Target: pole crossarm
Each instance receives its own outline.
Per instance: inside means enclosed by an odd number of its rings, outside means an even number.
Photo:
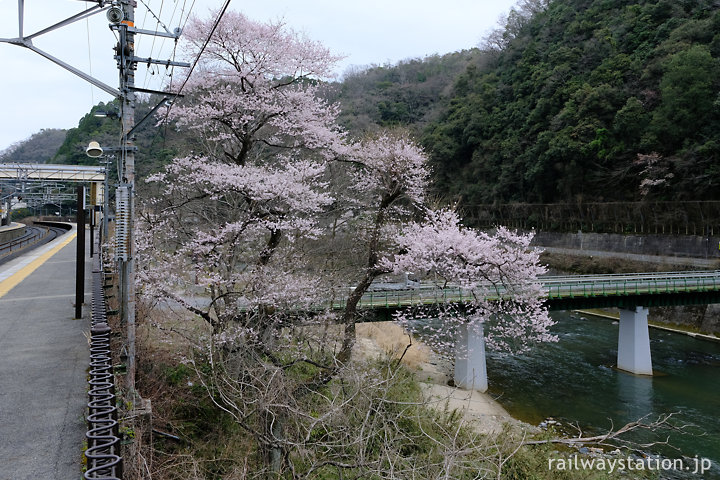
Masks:
[[[168,60],[163,60],[150,58],[146,58],[134,56],[128,59],[132,62],[144,64],[155,64],[167,66],[172,66],[189,67],[192,65],[187,62],[183,62]],[[115,56],[115,59],[119,61],[122,58],[119,56]]]
[[[181,36],[177,33],[154,31],[129,27],[128,31],[132,33],[156,36],[167,38],[177,39]]]
[[[105,180],[106,169],[102,166],[63,165],[47,164],[25,164],[15,163],[13,164],[0,164],[0,179],[23,180],[53,180],[75,182],[101,182]]]
[[[42,50],[30,44],[22,45],[72,73],[85,80],[98,88],[116,97],[120,95],[120,91],[93,77]]]
[[[29,40],[67,25],[86,18],[102,11],[107,10],[108,7],[103,7],[96,5],[53,25],[23,38],[25,40]]]
[[[24,1],[20,0],[18,9],[19,27],[19,36],[15,38],[0,38],[0,43],[6,43],[26,48],[38,54],[95,86],[100,89],[114,96],[120,96],[119,90],[114,88],[74,67],[33,45],[32,39],[67,25],[86,18],[107,9],[102,2],[51,26],[41,30],[28,36],[24,36],[23,31],[24,5]]]

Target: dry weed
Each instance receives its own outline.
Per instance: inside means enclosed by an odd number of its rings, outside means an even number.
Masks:
[[[428,346],[421,343],[415,338],[398,325],[392,322],[378,322],[376,323],[361,323],[356,325],[356,330],[358,339],[367,339],[371,340],[378,346],[381,351],[390,355],[394,358],[402,358],[402,363],[408,367],[416,370],[420,368],[422,364],[427,363],[430,357],[431,352]]]

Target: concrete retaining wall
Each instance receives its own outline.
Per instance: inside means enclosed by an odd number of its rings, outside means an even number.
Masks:
[[[681,326],[690,327],[702,333],[709,334],[720,334],[720,305],[714,304],[707,305],[663,307],[650,308],[649,320],[670,326]]]
[[[587,250],[652,255],[700,258],[720,258],[720,236],[646,235],[625,235],[619,234],[585,233],[580,232],[575,234],[544,232],[538,232],[533,241],[533,245],[548,247],[573,249],[582,251]]]
[[[25,234],[26,230],[25,224],[19,223],[13,223],[0,229],[0,244],[8,242]]]

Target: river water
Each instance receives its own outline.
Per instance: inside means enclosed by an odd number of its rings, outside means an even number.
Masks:
[[[715,466],[702,478],[720,478],[720,344],[694,339],[689,336],[651,329],[650,334],[653,365],[656,375],[651,378],[631,375],[615,369],[617,351],[618,323],[610,320],[562,312],[552,312],[556,322],[554,331],[559,337],[559,343],[540,345],[527,354],[517,355],[488,352],[488,374],[491,394],[515,417],[536,425],[551,417],[563,423],[578,423],[583,429],[585,436],[600,433],[646,416],[652,419],[664,414],[674,413],[672,421],[676,426],[685,425],[688,433],[670,432],[670,443],[681,451],[660,447],[647,449],[666,458],[697,457],[710,459]],[[629,437],[642,442],[661,439],[645,435]],[[673,478],[670,474],[663,473],[661,478]]]

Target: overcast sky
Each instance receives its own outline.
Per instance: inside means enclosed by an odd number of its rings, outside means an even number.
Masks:
[[[336,0],[296,0],[254,1],[232,0],[230,8],[262,21],[282,19],[291,27],[326,45],[335,53],[347,56],[337,67],[340,75],[348,66],[393,63],[405,59],[452,52],[476,46],[485,34],[497,25],[499,17],[508,12],[517,0],[367,0],[360,2],[347,2]],[[0,42],[0,151],[44,128],[69,128],[77,126],[78,121],[96,103],[110,100],[111,96],[27,49]],[[33,39],[35,46],[92,75],[115,89],[119,83],[112,48],[116,42],[104,14],[101,13]],[[144,4],[171,30],[183,22],[193,2],[192,14],[207,17],[211,9],[219,9],[223,0],[139,0],[136,18],[136,27],[155,30],[158,22],[148,12]],[[94,4],[76,0],[26,0],[24,32],[26,36],[62,20]],[[0,38],[18,37],[18,0],[0,0]],[[138,42],[138,55],[166,59],[172,54],[172,41],[164,41],[158,37],[143,36]],[[140,65],[135,85],[160,89],[166,76],[164,68],[150,70]]]

